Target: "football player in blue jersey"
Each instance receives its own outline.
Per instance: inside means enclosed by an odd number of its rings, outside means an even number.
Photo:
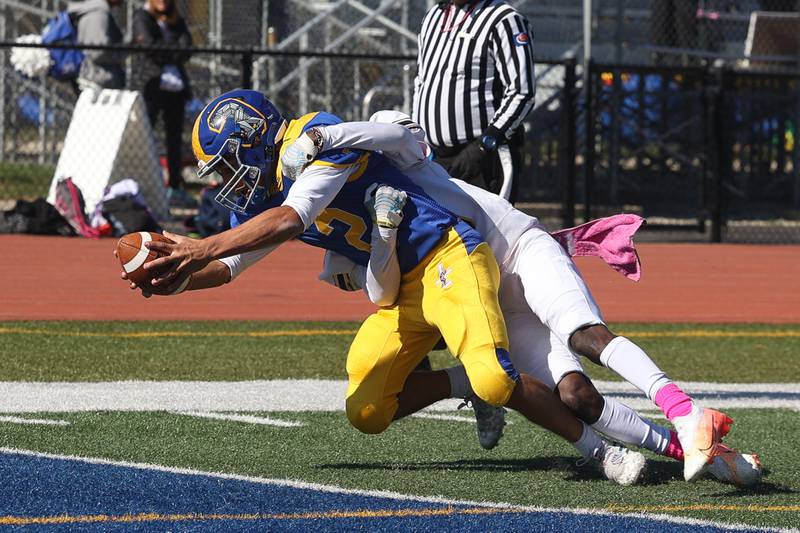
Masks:
[[[381,154],[349,149],[321,151],[299,175],[290,178],[281,169],[280,154],[301,135],[315,127],[342,122],[329,113],[312,113],[287,123],[263,93],[237,89],[213,99],[197,118],[192,135],[193,150],[201,165],[200,176],[216,173],[226,182],[216,199],[232,211],[232,229],[201,240],[167,234],[175,243],[150,242],[148,247],[164,255],[146,265],[155,274],[153,284],[166,294],[213,287],[229,282],[243,269],[291,238],[336,252],[358,264],[368,265],[371,236],[383,226],[396,226],[396,250],[401,279],[397,300],[368,317],[357,333],[347,357],[348,387],[345,407],[351,424],[365,433],[380,433],[393,421],[450,395],[450,381],[443,373],[411,372],[442,336],[463,366],[474,393],[488,404],[513,408],[534,422],[559,435],[590,455],[604,444],[558,400],[541,381],[516,371],[509,359],[507,334],[498,301],[499,267],[488,245],[476,231],[435,202]],[[373,193],[384,184],[399,194],[374,200]],[[390,217],[385,205],[403,205]]]

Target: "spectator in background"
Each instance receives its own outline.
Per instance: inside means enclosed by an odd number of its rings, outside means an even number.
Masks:
[[[151,123],[154,128],[160,115],[163,120],[165,131],[168,167],[168,192],[170,205],[182,207],[195,207],[197,202],[183,189],[182,166],[182,138],[184,122],[185,106],[191,95],[189,80],[184,65],[191,53],[186,49],[192,45],[192,39],[185,22],[178,12],[174,0],[148,0],[142,9],[135,11],[133,19],[133,39],[136,44],[148,45],[175,46],[183,50],[154,52],[148,53],[142,65],[144,80],[143,94]]]
[[[67,6],[67,11],[75,24],[77,31],[77,41],[82,44],[107,45],[122,44],[123,35],[113,16],[111,8],[121,5],[122,0],[82,0],[69,2]],[[97,88],[121,89],[125,86],[124,54],[118,52],[95,50],[85,50],[78,78],[78,89]]]

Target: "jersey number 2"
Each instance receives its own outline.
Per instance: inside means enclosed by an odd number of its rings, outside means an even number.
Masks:
[[[352,247],[365,252],[370,252],[370,245],[363,240],[367,228],[363,220],[358,216],[340,209],[334,208],[327,208],[315,219],[315,225],[318,231],[325,235],[330,235],[334,229],[331,224],[334,220],[340,222],[349,227],[345,234],[345,239]]]

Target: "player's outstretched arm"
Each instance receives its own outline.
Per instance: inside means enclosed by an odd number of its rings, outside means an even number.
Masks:
[[[317,128],[321,138],[320,142],[325,150],[341,148],[349,148],[373,151],[382,151],[386,153],[399,154],[404,162],[411,164],[425,160],[418,141],[409,129],[399,124],[379,122],[349,122],[324,126]]]
[[[300,217],[293,208],[286,206],[279,206],[263,212],[237,227],[203,239],[196,239],[164,232],[164,235],[175,242],[151,242],[147,244],[150,249],[158,252],[164,256],[147,263],[144,267],[153,272],[161,272],[153,281],[154,286],[168,286],[181,276],[198,272],[203,269],[213,260],[265,248],[285,242],[294,238],[304,231],[305,227]]]
[[[349,122],[326,126],[315,126],[288,147],[281,159],[284,173],[290,177],[299,176],[309,163],[315,159],[319,153],[343,148],[358,149],[370,151],[382,151],[392,162],[396,166],[402,170],[424,161],[426,157],[417,140],[408,128],[392,123],[370,122]]]
[[[221,261],[212,261],[205,268],[186,277],[182,277],[165,287],[162,292],[156,294],[168,296],[176,295],[186,291],[204,289],[217,287],[228,283],[232,278],[231,271],[227,265]],[[149,298],[154,294],[145,288],[141,288],[135,283],[130,280],[130,290],[136,290],[141,289],[141,293],[145,298]],[[120,277],[124,280],[129,280],[128,276],[126,272],[122,271]]]

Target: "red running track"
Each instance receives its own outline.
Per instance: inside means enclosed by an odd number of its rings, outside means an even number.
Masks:
[[[284,321],[299,320],[361,320],[374,309],[362,293],[345,293],[316,280],[321,267],[322,251],[296,242],[286,244],[226,287],[205,291],[191,292],[175,297],[154,297],[146,301],[119,279],[120,266],[112,254],[116,241],[72,238],[2,235],[0,245],[0,320],[184,320],[247,319]],[[596,258],[579,258],[577,262],[609,322],[800,323],[800,246],[776,246],[661,244],[637,244],[643,267],[642,279],[638,284],[625,279]]]

